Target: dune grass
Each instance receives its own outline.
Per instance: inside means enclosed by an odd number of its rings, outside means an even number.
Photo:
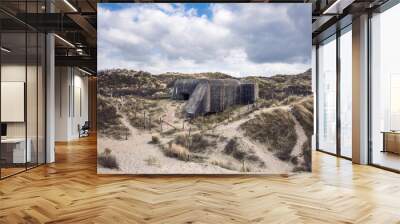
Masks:
[[[254,140],[258,141],[267,145],[270,151],[276,152],[280,159],[285,160],[291,152],[297,140],[297,135],[295,129],[295,124],[290,114],[287,110],[281,109],[275,109],[271,111],[257,115],[252,119],[242,124],[240,127],[244,132],[246,136],[247,136]]]

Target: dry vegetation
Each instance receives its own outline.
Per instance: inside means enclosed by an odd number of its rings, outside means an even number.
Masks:
[[[253,149],[248,146],[242,141],[239,138],[235,137],[231,139],[230,139],[226,145],[224,149],[224,153],[228,155],[230,155],[237,160],[242,162],[247,161],[252,163],[256,163],[261,167],[265,167],[265,163],[256,155],[255,154]]]
[[[275,109],[271,111],[263,113],[248,121],[241,125],[240,128],[245,131],[245,135],[259,142],[267,145],[269,150],[275,153],[278,158],[285,161],[289,160],[291,158],[290,154],[297,140],[297,135],[295,129],[295,124],[289,112],[285,110],[281,109]]]
[[[282,101],[291,96],[307,96],[312,94],[311,83],[311,70],[308,70],[302,74],[289,76],[285,75],[277,75],[270,77],[248,77],[244,79],[256,81],[259,87],[259,95],[261,99],[269,100],[272,99],[279,101]]]
[[[161,147],[161,148],[164,154],[168,157],[176,158],[176,159],[184,161],[191,161],[192,157],[193,158],[191,154],[187,148],[181,145],[175,144],[171,142],[170,142],[166,148],[165,146]]]
[[[102,167],[112,169],[119,169],[119,166],[116,159],[114,155],[110,154],[113,152],[110,149],[106,148],[104,152],[99,155],[98,156],[98,164]]]
[[[295,171],[311,171],[311,140],[313,132],[313,98],[310,96],[299,102],[294,104],[291,111],[294,116],[302,126],[304,131],[305,131],[307,137],[307,141],[303,144],[302,149],[302,154],[304,161],[305,162],[298,167],[297,167]]]
[[[166,101],[177,78],[233,78],[223,73],[207,73],[191,74],[167,73],[156,76],[146,72],[118,69],[99,72],[99,91],[98,110],[99,130],[100,136],[120,140],[134,138],[124,124],[147,134],[146,141],[147,147],[158,150],[158,156],[148,155],[140,160],[148,166],[166,168],[163,159],[167,157],[186,162],[205,163],[214,166],[234,171],[247,172],[254,170],[266,170],[269,165],[264,162],[253,143],[249,144],[249,140],[263,144],[278,160],[293,164],[294,171],[309,171],[311,167],[311,154],[310,147],[313,128],[313,103],[311,95],[311,78],[310,71],[297,75],[290,76],[280,75],[269,77],[248,77],[243,79],[256,81],[259,86],[259,98],[256,104],[249,106],[240,105],[231,107],[222,112],[198,117],[186,122],[184,130],[182,124],[185,118],[183,111],[183,103]],[[214,133],[218,126],[223,126],[242,119],[247,119],[249,115],[253,117],[240,125],[238,130],[244,134],[243,139],[235,137],[227,137],[222,133]],[[294,118],[298,121],[309,139],[303,144],[301,154],[294,156],[290,155],[298,139]],[[100,154],[98,160],[100,166],[112,169],[119,169],[117,160],[108,148],[104,153]],[[160,125],[160,120],[169,113],[169,124]],[[263,108],[274,108],[265,112],[254,115],[253,113]]]
[[[313,133],[313,98],[311,97],[307,97],[307,98],[301,101],[294,104],[293,103],[292,109],[292,113],[303,127],[304,131],[305,131],[307,136],[311,137]]]
[[[127,138],[130,134],[129,129],[122,124],[121,120],[121,115],[117,111],[111,100],[100,96],[98,99],[97,115],[99,135],[113,138],[117,140],[122,140]]]
[[[158,159],[157,158],[153,156],[149,156],[146,160],[145,158],[145,161],[148,166],[155,166],[160,167],[160,163]]]

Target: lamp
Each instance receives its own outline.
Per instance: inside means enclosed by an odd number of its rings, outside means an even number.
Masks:
[[[64,0],[64,3],[68,5],[74,12],[78,12],[78,11],[68,0]]]
[[[7,53],[10,53],[12,51],[4,47],[1,47],[1,49],[0,47],[1,51],[3,51]]]

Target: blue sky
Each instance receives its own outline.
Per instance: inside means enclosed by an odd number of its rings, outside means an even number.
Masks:
[[[168,72],[181,72],[190,73],[214,71],[227,73],[236,76],[258,75],[267,76],[278,74],[293,74],[302,72],[310,67],[311,47],[311,11],[310,4],[270,4],[261,3],[239,4],[224,4],[192,3],[181,4],[127,3],[103,3],[99,5],[98,18],[98,69],[117,68],[125,68],[148,71],[157,74]]]
[[[205,15],[208,17],[209,17],[213,14],[212,13],[210,9],[210,3],[187,3],[183,4],[186,10],[192,9],[190,8],[196,9],[199,15]],[[101,7],[105,9],[108,9],[113,11],[117,11],[123,9],[127,7],[132,7],[136,6],[128,3],[101,3]]]
[[[212,14],[212,11],[210,9],[210,4],[208,3],[186,3],[185,6],[186,10],[187,9],[193,8],[196,9],[199,15],[205,15],[210,18]]]

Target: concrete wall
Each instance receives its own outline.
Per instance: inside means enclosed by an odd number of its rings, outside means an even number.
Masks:
[[[188,98],[188,102],[186,105],[186,111],[188,115],[192,116],[202,115],[210,112],[214,113],[223,111],[229,107],[238,104],[248,104],[253,103],[257,100],[258,94],[258,86],[254,83],[242,83],[237,80],[231,79],[214,79],[210,80],[182,79],[175,82],[172,94],[172,99],[182,100]]]

